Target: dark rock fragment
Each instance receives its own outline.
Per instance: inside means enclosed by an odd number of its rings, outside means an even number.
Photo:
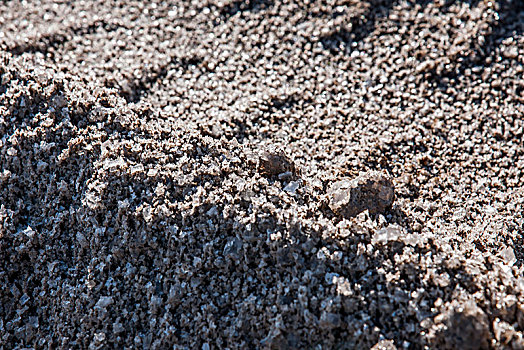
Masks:
[[[285,152],[263,152],[260,157],[259,162],[259,171],[263,176],[270,177],[276,176],[287,173],[294,174],[296,171],[295,167],[293,163],[284,153]]]
[[[457,309],[452,314],[447,323],[446,339],[449,347],[460,349],[483,349],[488,348],[488,340],[490,337],[488,318],[484,311],[475,304],[473,303],[468,303],[462,308]]]
[[[327,192],[328,202],[329,207],[337,214],[346,218],[353,217],[366,210],[371,214],[376,214],[385,212],[392,205],[395,198],[394,185],[390,178],[386,173],[377,171],[370,171],[354,179],[346,179],[338,181],[331,185]]]
[[[433,348],[448,349],[466,349],[470,350],[477,349],[488,349],[491,336],[488,317],[484,311],[472,300],[461,305],[457,305],[443,314],[443,322],[444,328],[438,332],[431,345]]]

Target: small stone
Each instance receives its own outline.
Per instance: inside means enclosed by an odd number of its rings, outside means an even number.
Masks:
[[[514,251],[511,247],[507,247],[500,252],[500,256],[507,264],[511,266],[515,264],[517,261]]]
[[[295,194],[297,189],[299,188],[300,184],[298,181],[292,181],[287,185],[285,186],[283,190],[288,193],[293,195],[294,194]]]
[[[505,58],[514,59],[518,58],[519,54],[518,49],[517,47],[512,47],[508,48],[504,48],[504,49],[502,52]]]
[[[113,303],[113,299],[112,297],[104,296],[102,298],[101,296],[95,307],[100,308],[105,308]]]
[[[158,173],[158,169],[154,168],[156,169],[149,169],[147,173],[147,176],[150,177],[155,177]]]
[[[488,318],[485,312],[473,302],[469,302],[453,310],[447,321],[447,330],[444,335],[444,339],[450,348],[463,349],[484,349],[488,348],[489,340],[491,336],[488,322]]]
[[[21,298],[20,299],[20,303],[22,306],[26,304],[30,299],[30,298],[27,294],[23,294]]]
[[[17,155],[17,150],[15,148],[11,147],[12,148],[7,149],[7,155],[8,155],[12,157]]]
[[[383,213],[392,206],[395,196],[394,185],[390,178],[386,173],[377,171],[370,171],[354,179],[346,179],[336,182],[328,189],[327,194],[329,207],[338,215],[347,218],[353,217],[366,210],[371,214]]]
[[[32,238],[33,238],[36,233],[29,225],[23,232],[27,237]]]
[[[13,284],[10,288],[10,290],[11,294],[15,297],[19,297],[21,293],[18,288],[14,285]]]
[[[336,289],[339,294],[347,297],[352,295],[353,293],[350,283],[347,279],[342,277],[338,277],[336,280]]]
[[[144,171],[144,166],[142,164],[138,164],[131,167],[130,166],[130,171],[131,175],[133,175]]]
[[[206,213],[207,216],[216,216],[218,213],[217,207],[215,206],[214,206],[210,208]]]
[[[285,180],[289,179],[293,177],[293,173],[290,171],[286,171],[288,172],[284,172],[278,175],[279,180]]]
[[[398,241],[399,239],[402,235],[402,228],[396,224],[392,224],[385,228],[381,229],[374,235],[372,239],[372,243],[375,244],[379,243],[382,244],[386,244],[390,241]]]
[[[106,336],[104,333],[100,332],[99,333],[95,333],[94,338],[95,342],[101,343],[102,342],[105,340]]]
[[[263,152],[259,160],[259,171],[263,176],[270,177],[277,176],[281,174],[289,172],[291,173],[295,173],[295,167],[291,160],[282,152]]]

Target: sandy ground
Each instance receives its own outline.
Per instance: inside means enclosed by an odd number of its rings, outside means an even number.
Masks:
[[[247,349],[524,349],[524,116],[524,3],[517,0],[469,0],[193,1],[1,1],[0,7],[0,349],[28,348]]]

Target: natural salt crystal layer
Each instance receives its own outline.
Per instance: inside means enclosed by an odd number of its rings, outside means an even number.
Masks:
[[[258,347],[303,349],[361,348],[366,349],[426,348],[431,349],[524,348],[524,282],[520,242],[523,200],[522,106],[519,86],[522,67],[514,60],[524,43],[508,33],[521,32],[519,16],[523,1],[427,1],[413,2],[374,1],[359,0],[334,3],[323,2],[223,1],[207,8],[195,2],[176,7],[162,2],[36,2],[0,2],[3,20],[0,43],[7,55],[0,54],[0,261],[1,346],[7,349],[52,347],[232,349]],[[369,168],[387,170],[396,188],[363,176]],[[356,41],[345,34],[351,16],[359,22]],[[341,179],[339,204],[325,190]],[[391,193],[395,195],[393,211],[388,208]]]

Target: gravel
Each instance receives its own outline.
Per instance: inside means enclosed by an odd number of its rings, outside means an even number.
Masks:
[[[524,349],[524,143],[524,82],[524,3],[514,0],[407,1],[364,0],[346,1],[124,1],[28,2],[0,2],[0,348],[67,348],[220,349],[225,348]]]

